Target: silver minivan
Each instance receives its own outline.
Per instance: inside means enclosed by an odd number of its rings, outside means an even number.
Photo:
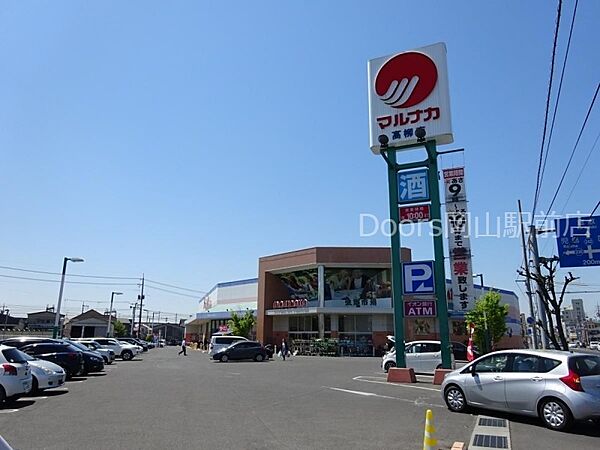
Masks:
[[[213,335],[209,344],[209,350],[208,355],[212,357],[216,353],[228,347],[236,342],[243,341],[247,341],[248,339],[244,337],[240,336],[224,335]]]
[[[436,369],[442,367],[441,346],[441,342],[433,340],[421,340],[405,343],[405,352],[406,366],[413,369],[415,373],[433,374]],[[394,348],[383,356],[382,363],[382,368],[386,373],[392,367],[396,367],[396,353]],[[394,336],[388,336],[388,340],[395,342]],[[452,354],[452,367],[454,367],[454,357]]]
[[[479,358],[466,366],[447,375],[442,385],[442,394],[449,409],[456,412],[462,412],[471,406],[539,417],[548,428],[555,430],[566,430],[574,420],[592,419],[600,424],[600,356],[594,354],[549,350],[508,350],[490,353]]]

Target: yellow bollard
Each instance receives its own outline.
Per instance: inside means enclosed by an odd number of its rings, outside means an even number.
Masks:
[[[435,446],[437,446],[437,441],[434,437],[435,430],[432,410],[428,409],[426,412],[426,418],[424,436],[423,446],[423,450],[435,450]]]

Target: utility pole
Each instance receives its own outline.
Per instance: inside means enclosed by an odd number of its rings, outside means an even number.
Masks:
[[[136,316],[136,311],[137,303],[134,303],[134,305],[129,307],[133,308],[132,309],[132,315],[130,331],[130,337],[134,337],[135,320]]]
[[[8,318],[9,313],[9,309],[6,309],[5,304],[3,304],[2,312],[5,317],[3,333],[2,334],[3,339],[4,339],[6,331]]]
[[[518,199],[519,217],[521,232],[521,237],[523,254],[524,262],[524,267],[526,275],[526,293],[528,297],[530,316],[533,318],[534,322],[532,326],[532,344],[534,349],[538,348],[537,328],[536,324],[533,300],[531,288],[531,282],[530,277],[529,264],[525,239],[525,231],[523,222],[522,213],[521,201]]]
[[[142,323],[143,301],[145,297],[144,296],[144,283],[145,279],[144,278],[144,274],[142,275],[141,286],[141,292],[139,296],[138,297],[139,303],[140,301],[139,320],[137,338],[140,338],[141,328]]]
[[[82,307],[81,314],[85,313],[84,312],[85,307],[89,307],[91,305],[87,305],[83,302],[85,301],[82,301]]]
[[[545,305],[542,298],[542,294],[543,290],[541,284],[542,277],[541,274],[539,252],[537,238],[538,231],[533,223],[529,228],[529,246],[533,261],[534,269],[538,279],[537,300],[538,298],[538,309],[539,319],[542,324],[541,341],[542,349],[546,349],[548,345],[548,337],[543,330],[548,330],[548,324]]]

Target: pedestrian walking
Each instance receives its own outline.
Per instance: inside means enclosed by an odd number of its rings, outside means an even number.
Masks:
[[[281,353],[283,361],[285,361],[288,350],[287,344],[285,340],[286,339],[283,339],[281,345]]]
[[[179,353],[177,354],[179,355],[184,354],[182,355],[187,356],[186,349],[186,342],[185,337],[184,337],[181,343],[181,349]]]

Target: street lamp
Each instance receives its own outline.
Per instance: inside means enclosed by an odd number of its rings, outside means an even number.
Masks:
[[[478,273],[480,274],[473,274],[473,278],[475,278],[479,277],[480,279],[482,295],[483,295],[484,282],[483,273]]]
[[[108,323],[107,332],[107,337],[111,337],[111,323],[113,308],[113,300],[115,295],[122,295],[122,292],[117,292],[113,291],[111,294],[110,308],[109,313]]]
[[[66,269],[68,261],[75,262],[84,262],[84,259],[76,257],[74,258],[64,257],[63,264],[59,293],[57,306],[56,311],[55,321],[53,329],[53,339],[57,338],[59,330],[60,318],[60,312],[63,292],[64,288]],[[61,334],[62,336],[62,329]]]

